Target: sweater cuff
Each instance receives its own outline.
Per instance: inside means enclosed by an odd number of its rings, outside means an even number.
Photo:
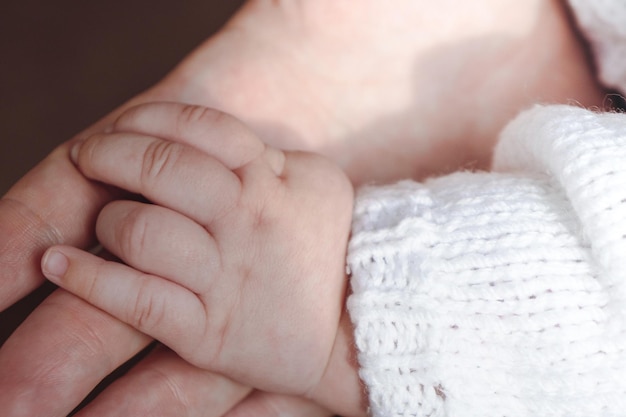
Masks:
[[[361,377],[367,388],[373,416],[444,415],[457,416],[620,415],[626,407],[626,325],[626,265],[623,260],[626,249],[626,115],[599,115],[572,106],[537,107],[521,115],[506,128],[496,151],[494,173],[458,173],[420,183],[406,181],[391,186],[362,188],[357,196],[348,258],[352,292],[347,304],[354,327]]]
[[[568,0],[575,15],[577,23],[592,46],[593,52],[598,70],[599,79],[605,86],[626,92],[626,2],[619,0]]]

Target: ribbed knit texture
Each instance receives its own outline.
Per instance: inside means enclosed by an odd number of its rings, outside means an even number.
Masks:
[[[493,173],[459,173],[421,183],[403,182],[391,186],[362,188],[357,197],[348,259],[353,293],[348,300],[359,355],[360,375],[366,385],[373,416],[626,416],[626,115],[598,114],[570,106],[535,107],[516,118],[504,131],[496,151]]]
[[[626,1],[622,0],[569,0],[569,4],[574,12],[578,24],[591,44],[598,69],[598,77],[606,86],[626,91]]]

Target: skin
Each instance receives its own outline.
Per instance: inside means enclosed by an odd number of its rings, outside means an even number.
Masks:
[[[329,161],[311,153],[281,151],[267,147],[236,119],[207,108],[170,103],[155,103],[132,108],[118,119],[111,133],[95,135],[71,149],[72,157],[85,177],[143,195],[155,204],[118,200],[103,207],[95,227],[102,246],[125,263],[104,260],[95,255],[67,246],[54,246],[43,255],[42,268],[47,278],[106,312],[170,347],[185,361],[260,390],[312,398],[335,413],[365,416],[365,409],[358,410],[360,389],[356,369],[351,369],[355,383],[347,396],[318,397],[327,375],[336,373],[337,360],[331,360],[346,299],[345,257],[351,221],[353,189],[343,171]],[[348,398],[356,398],[355,404],[345,404]]]
[[[95,222],[102,207],[120,194],[84,178],[71,161],[69,150],[76,139],[86,138],[110,125],[127,108],[147,101],[173,101],[201,104],[230,112],[245,122],[262,141],[279,148],[311,150],[328,156],[342,167],[355,185],[374,179],[381,181],[435,174],[466,166],[486,166],[498,131],[515,112],[535,102],[571,102],[602,106],[603,92],[595,83],[583,46],[572,30],[563,6],[557,1],[478,1],[471,4],[404,0],[391,9],[374,0],[363,1],[355,8],[351,1],[275,2],[250,1],[218,35],[206,41],[157,86],[134,98],[72,140],[56,149],[0,199],[0,308],[6,308],[41,284],[40,260],[45,249],[57,243],[89,249],[95,242]],[[4,415],[67,415],[101,379],[148,344],[151,339],[61,290],[46,299],[0,349],[0,408]],[[196,375],[198,384],[183,383],[186,365],[163,366],[168,375],[145,384],[144,370],[161,364],[160,355],[130,372],[86,409],[84,415],[114,415],[129,389],[165,393],[161,400],[143,394],[132,409],[160,409],[157,404],[176,404],[188,415],[201,415],[207,404],[201,400],[207,386],[222,390],[232,407],[248,393],[219,382],[209,373]],[[270,401],[295,414],[302,407],[300,398],[269,395]]]

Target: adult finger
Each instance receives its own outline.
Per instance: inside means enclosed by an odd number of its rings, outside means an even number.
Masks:
[[[114,198],[111,190],[85,178],[76,168],[70,158],[70,150],[74,142],[81,140],[111,124],[125,109],[146,101],[150,98],[158,100],[163,98],[164,93],[156,89],[137,97],[119,108],[71,140],[59,146],[9,189],[0,200],[0,311],[11,305],[41,284],[44,279],[40,270],[40,260],[46,248],[59,243],[85,248],[95,243],[94,226],[97,214],[105,203]]]
[[[252,132],[248,127],[234,117],[220,111],[201,106],[167,102],[157,102],[144,104],[130,108],[122,113],[113,126],[113,131],[141,133],[187,144],[216,158],[229,169],[235,169],[244,165],[258,156],[264,151],[264,145]]]
[[[219,256],[206,256],[212,253],[218,253],[215,242],[203,227],[189,218],[164,207],[131,201],[116,201],[105,206],[98,219],[96,229],[99,240],[105,248],[131,266],[146,273],[153,274],[176,282],[196,293],[206,292],[207,286],[211,281],[210,277],[217,276],[221,267]]]
[[[150,343],[151,339],[65,291],[57,290],[46,299],[22,324],[5,343],[0,350],[0,409],[3,416],[65,416],[80,403],[97,384],[115,369]]]
[[[38,264],[45,249],[54,244],[63,243],[86,248],[95,241],[93,231],[98,210],[112,197],[107,190],[87,180],[76,168],[68,158],[69,144],[58,148],[12,187],[0,200],[0,310],[4,309],[37,287],[44,280]]]
[[[327,417],[333,414],[319,405],[305,398],[275,394],[260,391],[256,391],[224,415],[224,417],[245,417],[249,416],[264,417],[284,416],[299,417]]]
[[[207,225],[213,219],[228,211],[238,201],[241,191],[241,182],[238,176],[216,159],[189,146],[149,136],[131,133],[96,134],[82,143],[76,154],[76,161],[81,171],[90,178],[113,185],[126,190],[144,195],[149,200],[184,214],[202,224]]]
[[[100,417],[116,415],[123,416],[220,417],[247,396],[251,389],[234,382],[220,375],[199,369],[184,361],[169,349],[159,346],[137,365],[107,388],[80,412],[75,416],[80,417]]]

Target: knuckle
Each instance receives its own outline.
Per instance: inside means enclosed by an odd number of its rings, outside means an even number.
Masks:
[[[187,131],[191,127],[206,124],[212,125],[220,121],[226,115],[219,111],[196,105],[185,105],[181,110],[178,122],[179,131],[183,133]]]
[[[88,275],[88,279],[83,279],[78,281],[77,286],[77,290],[79,294],[84,294],[84,298],[87,300],[94,300],[97,295],[97,286],[100,281],[101,283],[105,274],[102,270],[105,264],[105,260],[99,260],[93,271],[93,275],[89,276]]]
[[[64,323],[71,323],[71,326],[65,326],[59,329],[58,339],[61,343],[57,347],[56,353],[62,352],[72,357],[72,361],[59,360],[55,361],[49,361],[50,366],[40,369],[41,373],[36,374],[37,380],[33,382],[33,387],[38,382],[55,384],[70,382],[63,376],[70,375],[73,367],[79,365],[84,369],[94,366],[94,358],[97,358],[97,366],[103,364],[108,368],[116,363],[106,337],[106,330],[98,326],[94,326],[95,321],[102,319],[102,313],[98,310],[88,308],[80,299],[72,297],[67,293],[55,293],[47,299],[40,307],[46,309],[49,314]],[[41,415],[35,413],[23,415]]]
[[[163,296],[159,296],[160,292],[151,290],[151,279],[144,279],[138,290],[129,320],[140,330],[150,334],[152,330],[160,327],[165,316],[165,304]]]
[[[109,364],[114,363],[109,346],[101,328],[93,325],[93,316],[89,313],[85,313],[85,307],[81,304],[72,305],[71,303],[66,302],[61,305],[57,305],[59,310],[64,310],[64,312],[58,314],[66,316],[68,321],[72,323],[71,329],[64,333],[63,337],[67,344],[68,348],[72,350],[72,357],[85,363],[92,358],[97,358],[104,363]]]
[[[0,199],[0,210],[7,219],[12,219],[11,223],[5,225],[3,232],[0,236],[0,270],[8,276],[24,278],[16,280],[24,283],[28,282],[28,273],[24,261],[24,254],[35,249],[34,253],[64,241],[65,238],[61,230],[56,228],[36,206],[32,206],[21,200],[5,196]],[[8,300],[1,300],[0,305],[0,310],[5,307]]]
[[[148,145],[143,156],[141,175],[141,183],[145,186],[149,186],[153,185],[166,175],[169,168],[177,165],[183,151],[182,146],[176,143],[162,140],[155,140]]]
[[[157,396],[161,409],[174,409],[177,413],[174,415],[186,415],[191,406],[188,396],[186,395],[188,390],[182,385],[180,380],[173,377],[173,374],[165,372],[156,368],[152,370],[151,381],[154,384],[159,395]]]
[[[149,222],[144,213],[143,207],[137,207],[132,210],[122,219],[118,225],[118,234],[117,239],[121,253],[125,259],[138,259],[145,252],[148,240],[148,234]]]
[[[180,137],[193,136],[197,134],[201,134],[207,130],[222,125],[230,125],[230,127],[238,127],[239,123],[237,119],[221,111],[197,105],[185,105],[179,114],[176,126],[176,131]]]

